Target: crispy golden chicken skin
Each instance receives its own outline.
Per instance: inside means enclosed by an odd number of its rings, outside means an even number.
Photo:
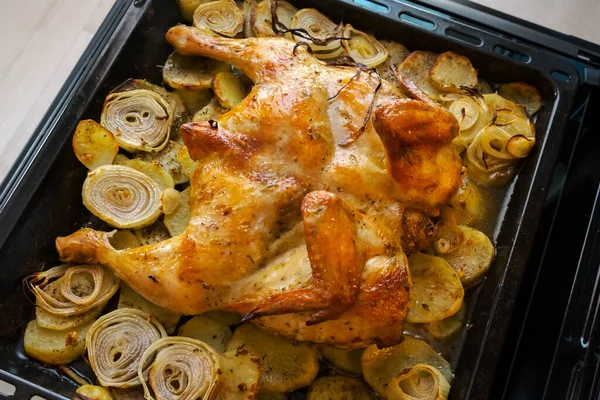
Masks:
[[[167,40],[182,54],[206,56],[231,63],[256,82],[246,100],[218,119],[217,124],[195,123],[182,125],[181,134],[192,157],[200,163],[191,181],[190,222],[184,234],[153,245],[118,251],[109,245],[109,233],[85,229],[55,241],[62,261],[106,264],[139,293],[156,304],[189,315],[215,309],[236,311],[254,319],[257,324],[284,337],[351,348],[375,342],[388,346],[402,340],[402,328],[410,300],[411,285],[401,232],[410,230],[411,252],[431,238],[429,218],[419,210],[434,211],[448,195],[437,189],[416,194],[421,186],[407,186],[396,170],[396,154],[406,141],[393,129],[378,135],[369,119],[372,110],[377,110],[377,121],[387,128],[386,118],[410,120],[408,113],[417,112],[427,128],[442,114],[429,105],[425,112],[413,103],[402,100],[403,94],[385,80],[376,94],[380,79],[374,74],[351,67],[327,66],[284,38],[229,39],[206,36],[192,27],[177,26],[167,32]],[[447,140],[428,140],[424,145],[437,155]],[[433,178],[429,171],[415,168],[413,178],[420,182]],[[453,185],[436,177],[432,184],[449,191]],[[455,153],[446,154],[452,163],[460,163]],[[405,218],[406,206],[413,206],[410,217]]]

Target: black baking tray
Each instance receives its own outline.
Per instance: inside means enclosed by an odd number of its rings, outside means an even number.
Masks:
[[[72,381],[24,356],[21,343],[24,327],[33,316],[33,306],[26,300],[21,285],[22,278],[28,274],[58,263],[54,242],[55,237],[71,233],[92,220],[81,201],[81,187],[87,172],[74,156],[70,142],[78,120],[86,118],[98,119],[104,98],[112,88],[128,78],[143,78],[155,83],[161,82],[161,66],[172,49],[163,38],[167,29],[181,21],[175,2],[171,0],[118,0],[21,155],[0,187],[0,330],[0,379],[15,385],[17,398],[28,398],[36,394],[48,399],[72,397],[76,386]],[[537,141],[536,147],[509,188],[493,237],[497,250],[497,257],[485,281],[479,288],[478,298],[470,316],[472,327],[460,343],[460,356],[456,361],[456,375],[451,394],[454,399],[485,399],[489,396],[497,364],[526,266],[574,95],[579,85],[579,72],[565,57],[426,8],[419,4],[380,0],[291,0],[297,7],[316,7],[333,19],[349,22],[358,28],[372,31],[379,39],[393,39],[413,50],[456,51],[469,57],[481,76],[495,82],[526,81],[538,87],[544,97],[544,106],[536,119]]]

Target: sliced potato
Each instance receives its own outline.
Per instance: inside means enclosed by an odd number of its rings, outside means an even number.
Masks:
[[[262,370],[259,382],[259,390],[264,390],[272,392],[289,392],[308,385],[316,376],[319,370],[317,351],[303,344],[296,345],[265,332],[252,324],[246,323],[237,328],[227,346],[228,351],[248,352],[260,360]]]
[[[386,348],[378,349],[376,345],[372,345],[366,348],[361,359],[364,379],[379,396],[386,399],[385,394],[386,388],[391,379],[414,366],[420,364],[426,364],[437,368],[449,383],[453,378],[450,364],[435,351],[432,347],[422,340],[416,339],[406,335],[404,340],[401,344]]]
[[[459,277],[455,270],[442,258],[420,253],[415,253],[409,257],[409,269],[412,281],[412,301],[406,321],[412,323],[426,323],[438,321],[451,316],[460,309],[464,295],[464,290]]]
[[[180,11],[184,19],[190,22],[194,21],[193,20],[193,16],[194,12],[198,6],[215,0],[177,0],[177,3],[180,9]]]
[[[83,400],[113,400],[114,398],[110,392],[105,388],[101,386],[89,385],[83,385],[76,389],[76,394]]]
[[[122,250],[131,248],[140,247],[142,244],[135,234],[129,230],[119,230],[111,236],[109,240],[112,247],[118,250]]]
[[[220,311],[209,311],[202,314],[204,316],[209,318],[213,320],[229,326],[234,326],[238,325],[241,321],[242,317],[238,314],[230,312]]]
[[[221,116],[227,112],[228,112],[228,109],[221,107],[217,99],[218,98],[213,98],[207,105],[193,115],[193,122],[203,122],[211,120],[217,120]]]
[[[181,171],[188,179],[192,179],[195,171],[199,163],[191,159],[189,152],[186,146],[183,146],[180,150],[177,155],[176,160],[181,167]]]
[[[83,120],[79,122],[74,134],[72,144],[75,154],[79,161],[86,166],[89,170],[93,170],[103,165],[110,165],[118,152],[119,147],[112,133],[98,123],[92,120]]]
[[[397,42],[388,40],[380,40],[380,43],[384,45],[388,51],[388,57],[383,64],[376,67],[381,77],[393,83],[395,82],[395,78],[391,68],[394,65],[402,63],[408,56],[410,52],[405,46]]]
[[[163,68],[163,78],[166,83],[173,88],[188,91],[199,91],[211,88],[211,83],[213,79],[218,73],[230,70],[230,65],[213,59],[208,58],[182,55],[174,51],[168,58]]]
[[[449,51],[439,55],[429,71],[429,76],[433,85],[442,91],[459,92],[464,88],[476,88],[478,81],[477,76],[477,72],[473,67],[469,59],[461,55]]]
[[[159,152],[155,153],[139,152],[135,154],[135,157],[146,162],[158,163],[165,171],[171,175],[175,184],[181,184],[189,181],[188,177],[184,172],[181,164],[177,158],[179,154],[184,146],[177,142],[173,141],[170,141],[165,148]]]
[[[429,71],[434,64],[438,56],[434,53],[425,51],[414,51],[398,66],[398,71],[402,73],[433,100],[439,100],[441,91],[434,87],[430,79]]]
[[[450,199],[447,206],[442,211],[443,218],[460,225],[471,225],[483,221],[488,212],[488,208],[492,199],[485,195],[483,190],[469,179],[468,174],[464,174],[461,180],[461,185],[455,193]]]
[[[165,216],[163,221],[165,226],[168,230],[170,235],[173,237],[182,234],[186,230],[190,217],[189,196],[190,198],[190,189],[189,187],[180,193],[179,204],[177,208],[171,213]]]
[[[149,314],[161,323],[167,332],[169,334],[173,334],[175,330],[181,315],[158,306],[145,299],[127,285],[121,282],[121,286],[118,305],[118,308],[131,308],[143,311]]]
[[[533,86],[523,82],[514,82],[512,83],[504,84],[499,87],[498,94],[503,97],[515,103],[522,104],[526,109],[529,116],[534,115],[542,106],[543,100],[539,91]]]
[[[203,315],[196,315],[181,326],[178,331],[178,335],[197,339],[206,343],[219,353],[225,352],[227,343],[232,336],[232,332],[228,325],[215,321]]]
[[[253,360],[251,355],[245,354],[241,354],[236,351],[230,351],[220,355],[220,368],[222,372],[220,376],[219,385],[215,394],[210,398],[216,400],[253,400],[258,390],[258,384],[260,373],[260,369],[258,360]]]
[[[276,36],[275,32],[273,31],[272,24],[270,0],[263,0],[252,8],[251,17],[252,30],[257,37],[263,37]],[[278,2],[277,15],[279,22],[289,28],[292,24],[292,19],[299,10],[285,0],[279,0]]]
[[[68,330],[59,331],[42,328],[38,325],[37,320],[29,321],[24,336],[24,348],[27,355],[44,363],[55,365],[67,364],[79,358],[83,353],[85,345],[85,337],[90,326],[94,323],[94,319]]]
[[[372,398],[366,385],[359,379],[343,376],[324,376],[318,378],[310,385],[306,399],[311,400],[371,400]]]
[[[463,305],[457,313],[452,316],[439,321],[434,322],[423,325],[424,329],[428,332],[430,336],[439,341],[447,341],[455,339],[462,329],[464,325],[465,311],[464,302]]]
[[[168,188],[174,188],[174,181],[170,174],[163,169],[158,162],[148,162],[138,159],[119,159],[119,165],[127,166],[145,174],[157,182],[162,191]]]
[[[231,109],[243,101],[246,96],[246,91],[241,80],[234,74],[230,72],[222,72],[217,74],[212,81],[212,88],[216,98],[223,108]]]
[[[208,104],[208,103],[212,98],[212,92],[208,89],[196,91],[190,91],[186,90],[176,89],[175,91],[179,96],[182,100],[188,113],[192,116],[194,114]]]
[[[458,246],[455,251],[447,254],[439,254],[458,274],[463,285],[467,287],[479,282],[488,270],[493,260],[495,253],[495,249],[489,238],[483,233],[475,229],[463,225],[458,227],[462,232],[464,238],[461,245]]]
[[[361,365],[360,360],[365,348],[359,348],[351,350],[339,349],[331,347],[322,347],[320,350],[324,358],[336,368],[354,375],[361,375]]]
[[[154,244],[162,241],[167,240],[171,237],[167,229],[164,224],[159,221],[148,226],[134,230],[134,233],[143,246]]]

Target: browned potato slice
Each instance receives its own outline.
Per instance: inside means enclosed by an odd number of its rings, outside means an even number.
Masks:
[[[372,398],[366,385],[359,379],[343,376],[325,376],[318,378],[310,385],[306,399],[311,400],[371,400]]]
[[[331,347],[322,347],[320,350],[324,358],[336,368],[354,375],[361,375],[361,366],[360,361],[364,348],[360,348],[351,350],[339,349]]]
[[[478,283],[489,269],[495,255],[495,249],[489,238],[483,233],[467,226],[459,226],[458,228],[463,232],[463,242],[453,251],[446,254],[439,254],[458,274],[462,283],[465,287]]]
[[[444,319],[440,321],[424,324],[424,328],[435,340],[446,341],[453,340],[460,332],[464,326],[465,310],[464,304],[457,313],[450,317]]]
[[[455,223],[465,225],[471,225],[483,221],[487,213],[489,204],[492,200],[489,198],[489,194],[485,197],[487,193],[479,186],[471,182],[466,173],[461,180],[461,185],[448,202],[448,206],[443,209],[442,214],[443,218]]]
[[[142,245],[140,241],[137,237],[132,231],[128,230],[119,230],[113,234],[109,239],[111,246],[118,250],[122,250],[125,249],[138,247]]]
[[[76,394],[83,400],[112,400],[114,399],[110,392],[105,388],[101,386],[89,385],[83,385],[76,389]]]
[[[76,156],[88,169],[93,170],[100,166],[112,164],[114,158],[118,152],[119,147],[112,133],[96,122],[92,120],[82,120],[79,123],[74,134],[72,144]]]
[[[141,228],[134,230],[134,233],[143,246],[153,244],[169,239],[170,237],[169,233],[164,224],[159,221],[151,225]]]
[[[181,172],[188,178],[188,180],[192,178],[198,164],[198,163],[190,158],[189,152],[186,146],[183,146],[178,153],[176,157],[176,160],[179,164],[181,168]]]
[[[226,345],[232,335],[231,329],[226,325],[216,321],[203,315],[196,315],[181,326],[178,331],[178,335],[197,339],[206,343],[219,353],[225,352]]]
[[[259,390],[264,390],[272,392],[289,392],[308,385],[316,377],[319,368],[316,350],[303,344],[294,344],[263,331],[259,328],[252,324],[246,323],[237,328],[227,346],[228,351],[248,352],[259,359],[262,370],[259,382]]]
[[[223,108],[230,109],[241,103],[246,96],[246,91],[240,79],[234,74],[230,72],[221,72],[215,76],[212,82],[212,88],[217,99]]]
[[[394,41],[384,40],[378,41],[387,48],[388,52],[388,57],[383,64],[377,66],[377,69],[382,78],[386,79],[391,82],[395,84],[395,78],[391,68],[394,65],[402,63],[406,59],[410,53],[406,47],[399,43]]]
[[[469,59],[461,55],[451,52],[445,52],[438,56],[435,62],[429,71],[429,75],[432,82],[438,89],[443,91],[458,92],[465,88],[475,88],[478,82],[477,77],[477,72],[473,67]]]
[[[90,326],[94,323],[93,319],[83,324],[67,330],[59,331],[42,328],[39,326],[36,320],[30,321],[26,328],[24,336],[24,348],[27,355],[44,363],[55,365],[67,364],[77,359],[83,354],[85,343],[85,337]]]
[[[437,58],[437,54],[425,51],[414,51],[399,65],[398,70],[414,83],[433,100],[440,100],[440,90],[433,86],[429,75],[429,71],[434,64]]]
[[[168,57],[163,68],[163,80],[170,86],[176,89],[180,89],[190,91],[197,91],[211,88],[211,81],[218,73],[228,71],[230,68],[229,64],[207,58],[191,56],[185,56],[175,52]]]
[[[464,295],[464,290],[459,277],[455,270],[442,258],[426,254],[418,253],[409,256],[409,269],[412,281],[412,301],[406,321],[412,323],[428,323],[442,320],[453,315],[460,309]]]
[[[214,400],[245,400],[254,399],[258,389],[258,382],[260,374],[260,369],[258,360],[253,360],[251,355],[245,354],[241,354],[236,351],[231,351],[220,355],[220,368],[222,372],[220,377],[219,384],[215,394],[210,398]]]
[[[184,19],[190,22],[194,21],[193,20],[193,16],[194,12],[198,6],[215,0],[177,0],[178,5],[181,13]]]
[[[523,82],[514,82],[501,85],[498,91],[499,95],[513,102],[521,104],[526,108],[528,115],[534,115],[542,106],[543,99],[539,91],[533,86]]]
[[[165,226],[168,230],[170,235],[173,237],[182,234],[186,229],[189,221],[190,215],[189,199],[190,195],[190,189],[189,187],[180,193],[179,204],[177,208],[171,213],[165,216],[163,221]]]
[[[450,383],[453,377],[450,364],[435,351],[432,347],[422,340],[416,339],[409,336],[405,336],[405,340],[400,344],[395,346],[379,349],[375,344],[367,347],[361,359],[363,371],[363,378],[380,397],[385,398],[385,393],[386,387],[392,378],[418,364],[426,364],[437,368]]]
[[[119,296],[118,308],[132,308],[146,312],[158,320],[164,327],[168,334],[173,334],[181,315],[158,306],[148,301],[132,289],[121,281],[120,295]]]
[[[184,146],[177,142],[173,141],[170,141],[165,148],[159,152],[155,153],[141,152],[136,153],[136,158],[148,162],[158,163],[165,171],[171,175],[175,184],[181,184],[189,181],[188,177],[185,173],[181,164],[177,159],[180,152]]]

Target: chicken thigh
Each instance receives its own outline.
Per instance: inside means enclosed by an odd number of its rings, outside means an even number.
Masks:
[[[326,65],[286,38],[227,39],[208,36],[192,27],[176,26],[167,32],[167,39],[181,54],[205,56],[231,63],[256,83],[244,101],[215,122],[183,124],[180,131],[191,156],[200,163],[191,181],[190,222],[184,234],[153,245],[118,251],[109,244],[110,233],[84,229],[55,241],[61,259],[67,262],[100,263],[109,267],[141,295],[160,306],[189,315],[217,309],[238,312],[279,336],[349,348],[363,346],[373,342],[388,346],[402,340],[402,328],[410,300],[411,283],[403,245],[414,251],[428,244],[434,232],[430,219],[455,191],[460,180],[460,161],[450,142],[459,129],[456,120],[442,108],[404,97],[395,86],[381,79],[375,74],[352,67]]]

